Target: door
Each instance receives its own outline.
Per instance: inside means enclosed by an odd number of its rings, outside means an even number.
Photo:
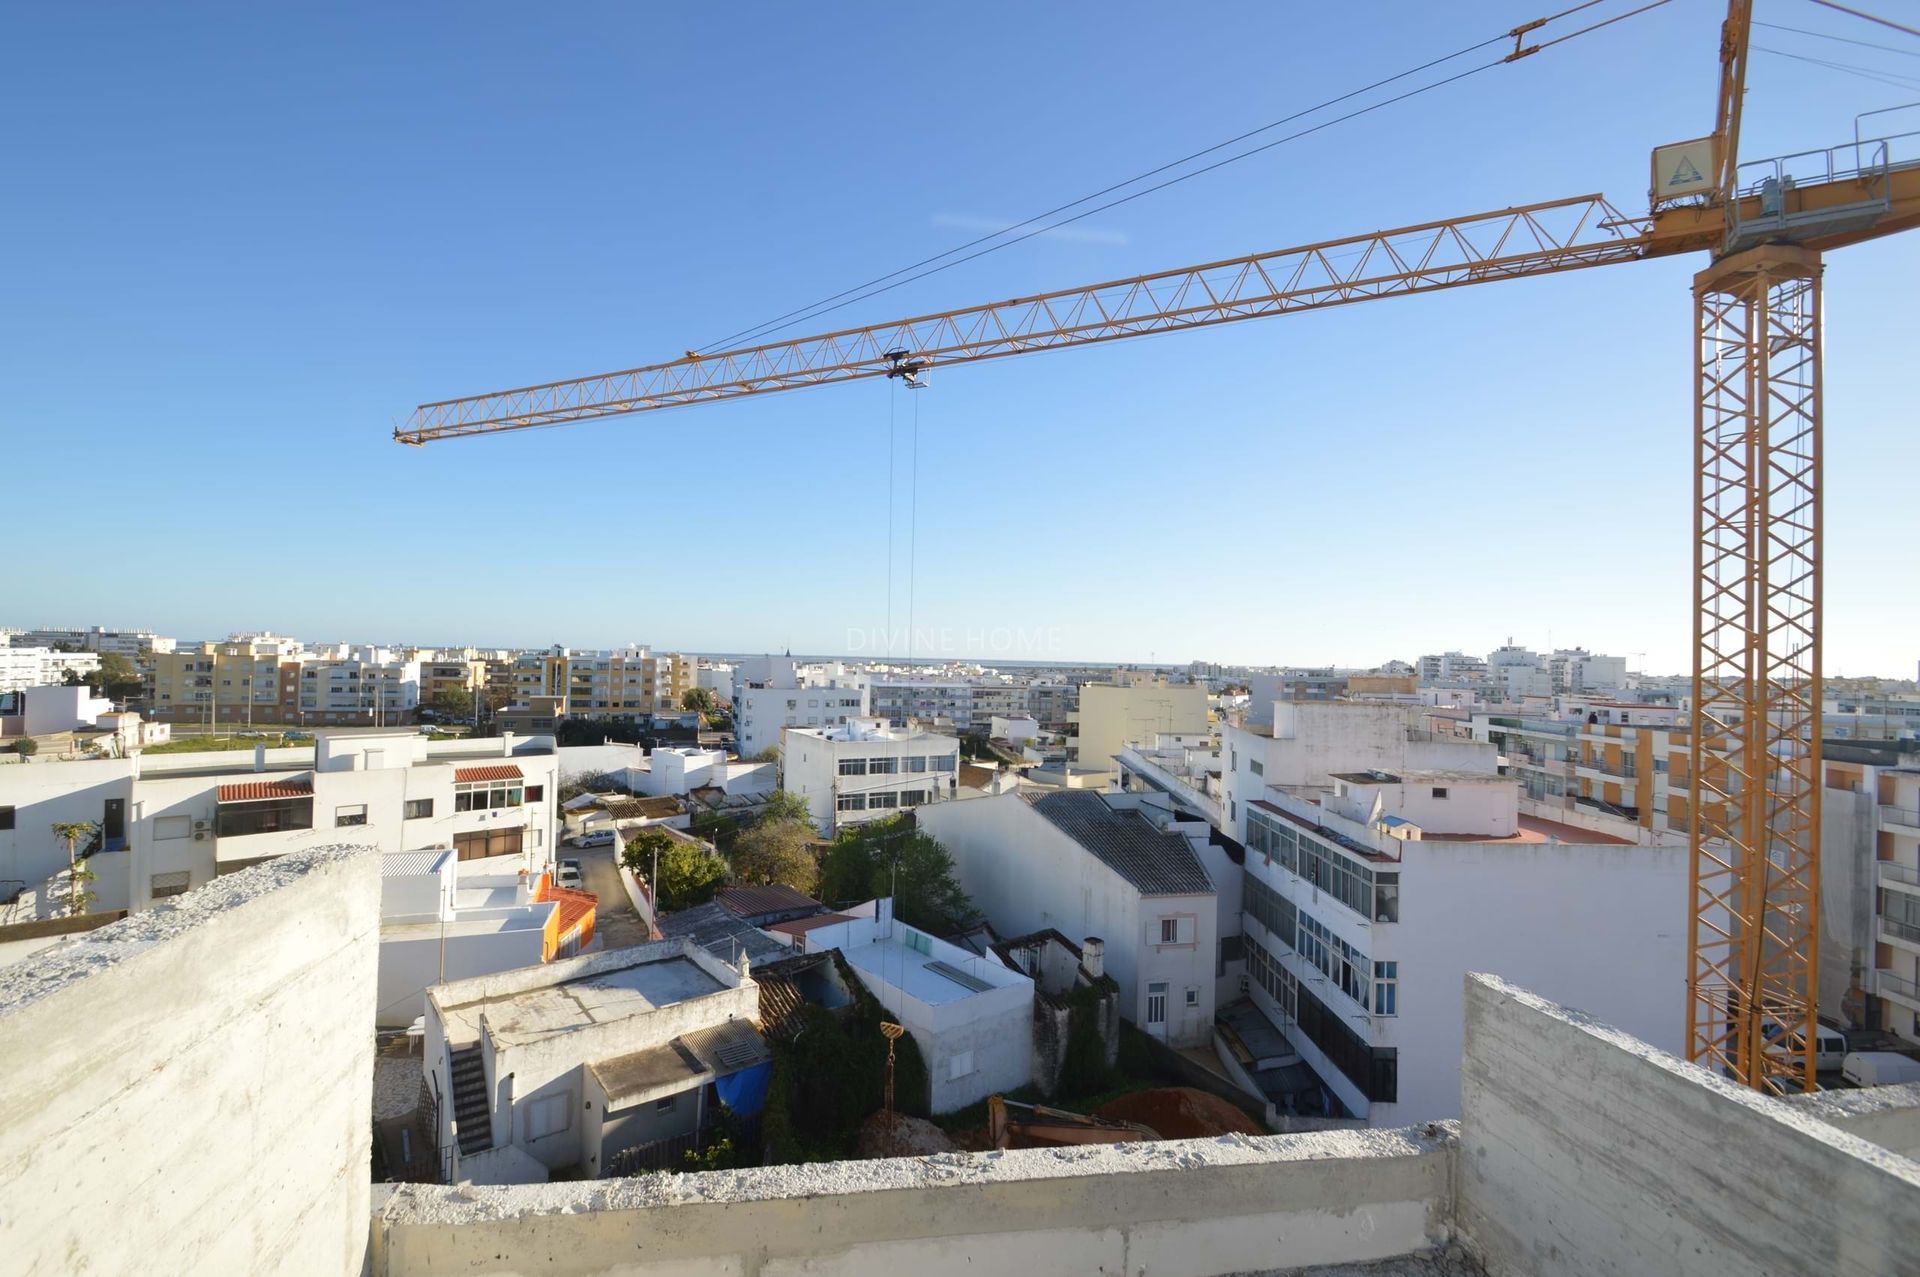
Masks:
[[[104,801],[101,836],[103,850],[108,851],[125,849],[125,799],[111,798]]]
[[[1146,1029],[1150,1035],[1164,1041],[1167,1035],[1166,1025],[1169,984],[1164,981],[1149,982],[1147,989]]]

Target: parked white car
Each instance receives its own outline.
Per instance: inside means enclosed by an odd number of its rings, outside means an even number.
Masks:
[[[571,840],[574,846],[584,848],[607,846],[614,846],[618,841],[618,833],[612,829],[595,829],[578,834]]]

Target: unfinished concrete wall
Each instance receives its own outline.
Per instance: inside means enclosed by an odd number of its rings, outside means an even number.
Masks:
[[[1462,1141],[1457,1205],[1460,1225],[1492,1274],[1761,1273],[1881,1274],[1913,1270],[1912,1238],[1920,1234],[1920,1165],[1811,1116],[1802,1108],[1746,1089],[1488,975],[1466,979],[1466,1051],[1462,1066]]]
[[[379,929],[379,857],[366,848],[311,849],[231,876],[0,971],[0,1068],[12,1095],[0,1132],[0,1266],[14,1274],[224,1273],[349,1274],[361,1271],[367,1238],[374,1003]]]
[[[1048,1277],[1097,1273],[1187,1277],[1364,1261],[1431,1251],[1445,1236],[1452,1149],[1446,1137],[1372,1131],[975,1154],[514,1187],[401,1187],[376,1207],[375,1277],[538,1272],[552,1277],[779,1276],[830,1272],[851,1277],[938,1277],[1003,1273]]]
[[[1835,1127],[1911,1159],[1920,1154],[1920,1082],[1898,1085],[1818,1092],[1786,1097],[1787,1102]]]

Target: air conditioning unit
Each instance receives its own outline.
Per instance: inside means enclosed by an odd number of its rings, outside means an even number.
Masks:
[[[194,833],[202,833],[208,831],[210,826],[208,820],[194,820],[192,826]]]
[[[193,840],[197,842],[206,841],[210,835],[205,829],[196,829],[193,835]]]

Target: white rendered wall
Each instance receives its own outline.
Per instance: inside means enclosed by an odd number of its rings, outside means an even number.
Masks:
[[[0,1125],[0,1182],[7,1186],[7,1208],[0,1213],[0,1267],[25,1275],[190,1273],[345,1274],[359,1273],[366,1245],[373,1055],[371,1021],[378,934],[378,855],[332,846],[250,870],[180,898],[171,910],[135,916],[0,971],[0,1067],[20,1098]]]
[[[1200,1045],[1211,1038],[1218,926],[1216,897],[1146,897],[1013,793],[934,805],[919,810],[918,825],[941,842],[953,856],[961,886],[1002,935],[1017,936],[1051,927],[1076,940],[1090,935],[1105,939],[1105,972],[1119,983],[1121,1013],[1128,1021],[1145,1026],[1147,983],[1164,980],[1169,984],[1168,1039],[1175,1046]],[[1163,915],[1193,915],[1196,939],[1192,945],[1164,946],[1146,943],[1146,928]],[[1201,990],[1198,1007],[1185,1006],[1187,988]]]

